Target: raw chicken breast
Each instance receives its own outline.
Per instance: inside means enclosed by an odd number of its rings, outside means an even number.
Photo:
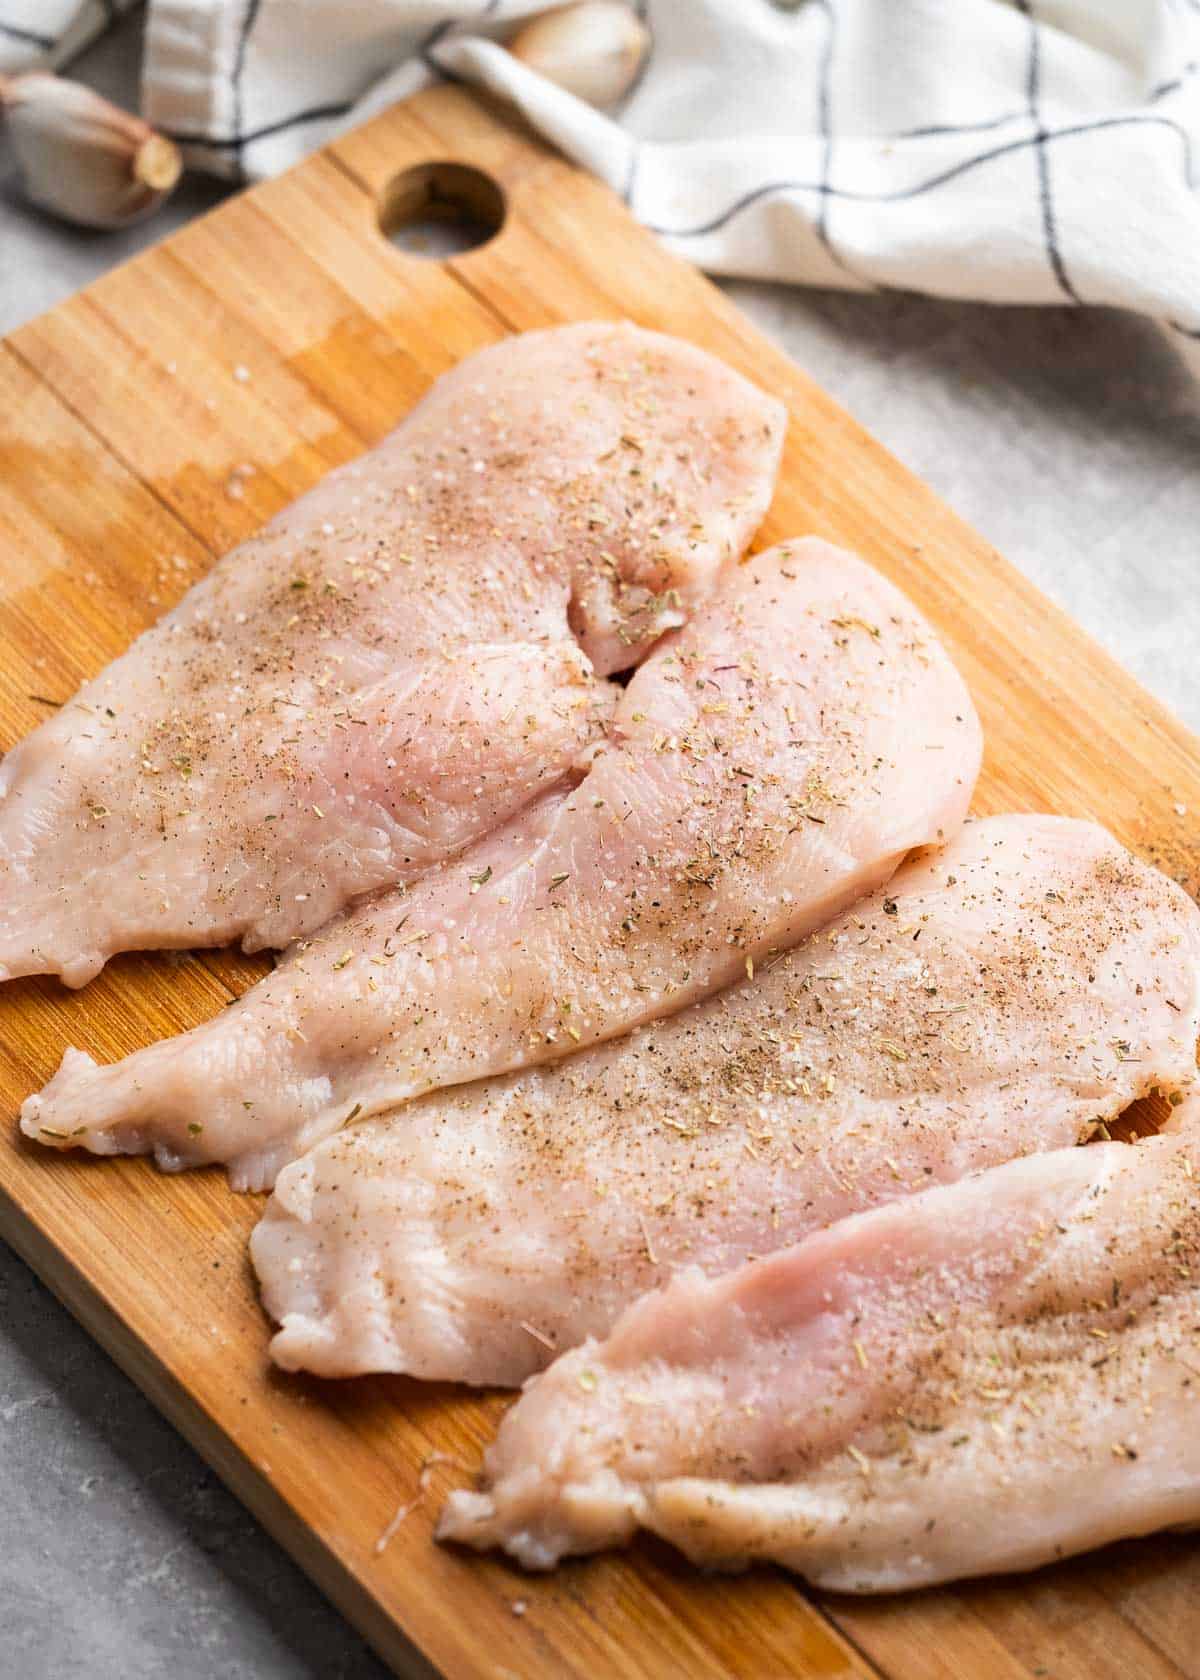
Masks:
[[[405,894],[388,894],[336,923],[211,1023],[103,1069],[72,1051],[49,1087],[24,1105],[22,1128],[40,1141],[104,1153],[152,1150],[166,1167],[223,1160],[240,1186],[268,1186],[281,1166],[341,1125],[433,1088],[551,1059],[686,1006],[811,931],[890,875],[909,848],[956,832],[970,797],[980,760],[980,729],[961,679],[909,602],[861,561],[814,539],[780,547],[737,569],[685,630],[666,638],[633,677],[616,713],[613,736],[576,790],[549,798]]]
[[[770,1558],[835,1591],[870,1592],[912,1588],[960,1576],[1028,1568],[1122,1537],[1200,1520],[1200,1285],[1200,1144],[1194,1131],[1133,1146],[1112,1143],[1030,1157],[843,1222],[793,1248],[713,1282],[692,1271],[631,1307],[606,1342],[576,1348],[534,1381],[505,1419],[486,1460],[489,1492],[452,1494],[439,1533],[477,1546],[502,1545],[530,1568],[624,1541],[641,1525],[670,1540],[697,1562],[726,1568]]]
[[[604,675],[637,662],[656,637],[706,596],[720,565],[746,547],[772,495],[784,423],[780,406],[698,348],[629,326],[586,324],[512,338],[467,360],[438,383],[409,419],[374,451],[336,471],[223,561],[133,647],[8,755],[0,769],[0,978],[47,971],[83,985],[116,950],[242,941],[247,950],[280,946],[319,926],[358,895],[414,876],[487,832],[581,765],[612,706]]]
[[[251,1247],[269,1313],[283,1324],[271,1347],[280,1365],[339,1376],[384,1369],[435,1379],[514,1385],[587,1336],[604,1336],[623,1307],[686,1263],[722,1273],[854,1212],[1019,1155],[1077,1142],[1155,1086],[1180,1099],[1193,1086],[1200,1019],[1200,911],[1176,884],[1134,859],[1097,825],[1047,816],[1002,816],[968,825],[950,846],[909,860],[886,886],[751,981],[624,1039],[547,1066],[417,1099],[403,1114],[348,1128],[285,1170]]]

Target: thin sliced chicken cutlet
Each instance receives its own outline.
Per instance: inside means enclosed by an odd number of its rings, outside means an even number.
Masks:
[[[927,626],[891,584],[853,557],[813,539],[780,547],[736,569],[688,627],[666,638],[634,676],[617,710],[613,734],[577,790],[544,801],[459,861],[338,921],[212,1022],[104,1069],[73,1051],[44,1093],[26,1101],[21,1125],[37,1140],[101,1153],[151,1151],[167,1167],[223,1161],[239,1186],[269,1186],[279,1168],[343,1124],[441,1086],[546,1061],[685,1007],[811,931],[891,875],[908,849],[958,831],[980,762],[980,729],[964,685]]]
[[[721,565],[746,548],[773,492],[784,424],[781,406],[696,347],[626,325],[592,323],[513,337],[462,362],[375,450],[339,469],[218,564],[180,604],[6,758],[0,770],[0,978],[51,971],[80,986],[118,950],[241,942],[249,950],[286,945],[367,892],[414,877],[497,826],[581,766],[611,712],[612,690],[599,677],[636,664],[656,638],[704,600]]]
[[[269,1313],[283,1325],[271,1348],[277,1363],[337,1377],[384,1369],[436,1380],[515,1385],[588,1336],[604,1336],[627,1304],[689,1263],[724,1273],[851,1214],[1011,1158],[1079,1142],[1154,1087],[1180,1098],[1195,1085],[1200,1013],[1200,910],[1177,885],[1133,857],[1094,823],[1015,814],[969,824],[951,845],[907,861],[888,884],[755,978],[670,1018],[556,1064],[423,1097],[398,1114],[348,1128],[285,1170],[250,1246]]]
[[[773,1559],[828,1590],[886,1592],[992,1571],[1030,1568],[1116,1539],[1200,1520],[1200,1366],[1197,1347],[1200,1265],[1200,1148],[1195,1130],[1130,1146],[1111,1143],[1032,1156],[859,1216],[717,1281],[691,1271],[630,1307],[607,1341],[574,1349],[533,1382],[506,1418],[486,1458],[488,1492],[451,1495],[439,1535],[478,1546],[501,1545],[530,1568],[626,1541],[639,1525],[669,1539],[698,1563],[727,1569]]]

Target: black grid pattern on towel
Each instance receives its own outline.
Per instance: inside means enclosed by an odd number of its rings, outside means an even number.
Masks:
[[[235,156],[239,172],[245,179],[246,173],[243,161],[243,150],[247,139],[244,126],[243,85],[246,57],[252,33],[260,11],[261,0],[246,0],[239,33],[232,75],[232,91],[234,142]]]
[[[252,129],[246,128],[243,94],[245,68],[261,6],[261,0],[246,0],[235,57],[232,80],[233,108],[233,134],[226,136],[213,136],[200,132],[170,131],[169,137],[181,143],[234,153],[240,176],[247,178],[243,150],[254,142],[311,123],[336,119],[349,113],[355,102],[353,98],[308,107]],[[445,76],[432,57],[435,47],[459,20],[449,17],[431,27],[415,53],[435,75]],[[484,0],[477,17],[480,22],[497,10],[502,0]]]
[[[25,22],[18,23],[5,18],[4,0],[0,0],[0,37],[34,50],[39,55],[51,57],[67,37],[68,31],[77,25],[85,8],[79,7],[69,16],[63,29],[58,35],[39,30],[30,29]],[[102,34],[119,21],[122,15],[137,8],[145,0],[100,0],[94,0],[103,15],[95,28],[88,31],[84,37],[84,44],[90,44],[98,34]]]
[[[1138,126],[1162,127],[1175,133],[1180,139],[1183,155],[1185,180],[1190,189],[1195,187],[1191,138],[1184,126],[1167,117],[1136,113],[1123,117],[1104,118],[1045,131],[1040,141],[1033,135],[1002,143],[945,168],[913,186],[886,191],[863,191],[825,184],[825,195],[860,203],[890,203],[917,198],[1000,157],[1072,137],[1107,130]],[[718,230],[734,217],[767,197],[805,191],[820,194],[823,186],[819,180],[792,178],[769,182],[747,192],[707,220],[687,226],[649,225],[656,234],[678,239],[699,237]]]
[[[1018,6],[1028,19],[1027,97],[1029,118],[1034,130],[1034,143],[1043,236],[1048,262],[1057,284],[1065,297],[1077,304],[1082,301],[1067,274],[1059,242],[1057,222],[1052,195],[1049,158],[1046,145],[1047,135],[1042,123],[1040,102],[1041,96],[1041,48],[1040,31],[1033,12],[1033,0],[1015,0]]]
[[[6,22],[0,19],[0,34],[12,40],[50,52],[57,44],[55,39]]]

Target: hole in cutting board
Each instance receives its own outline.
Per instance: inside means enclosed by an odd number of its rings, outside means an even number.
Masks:
[[[396,176],[385,189],[379,211],[379,226],[386,237],[406,254],[439,261],[475,249],[493,238],[503,225],[507,211],[503,191],[492,177],[469,165],[452,162],[434,162],[415,166]]]

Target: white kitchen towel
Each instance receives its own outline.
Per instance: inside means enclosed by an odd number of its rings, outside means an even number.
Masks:
[[[117,20],[122,13],[132,10],[139,0],[0,0],[0,71],[9,72],[33,68],[57,68],[66,64]]]
[[[545,7],[536,0],[148,0],[143,109],[148,119],[184,141],[193,165],[246,178],[272,173],[379,106],[442,74],[482,83],[510,100],[564,152],[601,177],[672,247],[712,272],[866,290],[896,288],[996,302],[1107,304],[1137,309],[1160,321],[1200,372],[1200,0],[641,0],[653,43],[641,77],[619,108],[601,115],[507,55],[501,43],[517,21]],[[0,0],[0,68],[64,58],[125,0]]]

